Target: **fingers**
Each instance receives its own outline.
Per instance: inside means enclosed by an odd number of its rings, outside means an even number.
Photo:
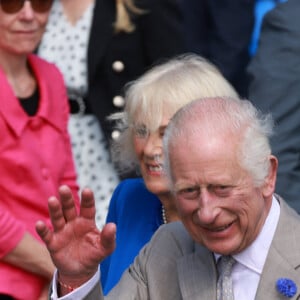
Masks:
[[[54,231],[56,232],[63,229],[66,224],[66,223],[70,222],[76,218],[77,214],[72,193],[69,187],[68,187],[64,185],[60,187],[59,188],[59,192],[58,190],[60,200],[53,196],[48,199],[48,206],[50,217],[53,227]]]
[[[96,211],[94,197],[93,193],[90,189],[86,188],[82,191],[81,197],[80,212],[80,216],[85,218],[95,220],[95,215]]]
[[[74,220],[77,216],[76,208],[75,205],[72,193],[69,187],[65,185],[64,185],[59,188],[60,201],[61,200],[62,211],[65,221],[68,222]]]
[[[113,223],[107,223],[103,228],[101,234],[101,243],[106,255],[109,255],[114,251],[116,242],[115,243],[116,237],[116,225]]]
[[[59,231],[63,229],[66,223],[66,221],[63,212],[62,206],[58,199],[55,197],[50,197],[48,200],[48,208],[51,221],[53,228],[53,229],[55,232]]]
[[[49,244],[52,238],[53,234],[53,233],[46,225],[43,221],[37,221],[36,226],[36,230],[40,237],[45,243],[46,245],[50,245]]]
[[[69,187],[64,185],[59,188],[59,196],[60,200],[53,196],[48,199],[48,208],[50,217],[54,232],[60,231],[65,227],[66,223],[70,222],[77,218],[77,213],[72,193]],[[82,197],[80,207],[80,216],[95,221],[95,205],[93,193],[90,189],[87,188],[82,191]],[[44,241],[48,239],[51,232],[47,229],[46,225],[42,225],[42,222],[39,222],[37,226],[37,231],[38,233]]]

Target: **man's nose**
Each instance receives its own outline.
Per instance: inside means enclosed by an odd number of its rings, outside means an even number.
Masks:
[[[202,190],[201,191],[198,201],[198,208],[197,215],[199,219],[199,222],[203,224],[210,224],[214,222],[216,218],[220,211],[220,209],[217,204],[218,202],[217,200],[211,192],[206,189]]]

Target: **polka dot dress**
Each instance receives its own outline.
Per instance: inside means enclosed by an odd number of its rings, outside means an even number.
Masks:
[[[112,193],[118,182],[118,178],[111,163],[110,162],[108,149],[104,147],[106,146],[105,139],[102,133],[99,129],[99,125],[98,121],[94,115],[87,115],[79,118],[71,117],[69,123],[69,131],[71,136],[73,152],[78,173],[78,181],[81,187],[90,187],[94,192],[96,203],[96,222],[98,227],[101,228],[105,222],[109,203]]]
[[[50,13],[46,30],[39,48],[38,54],[47,60],[56,64],[63,74],[70,99],[73,95],[84,96],[87,92],[87,50],[90,28],[93,14],[94,2],[88,7],[76,24],[71,24],[64,15],[62,6],[60,0],[55,0]],[[119,181],[117,174],[110,160],[109,154],[102,130],[99,123],[94,115],[71,115],[69,122],[69,132],[71,137],[72,147],[78,178],[78,182],[81,188],[90,187],[94,192],[96,203],[96,222],[98,227],[101,228],[105,222],[109,202],[113,191]]]

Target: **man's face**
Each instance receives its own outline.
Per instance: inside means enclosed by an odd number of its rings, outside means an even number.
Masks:
[[[221,254],[232,254],[240,252],[253,242],[263,226],[271,204],[272,197],[269,188],[254,186],[251,176],[238,164],[236,155],[237,139],[229,136],[204,136],[196,132],[193,136],[176,138],[176,147],[170,147],[170,158],[173,182],[176,194],[176,203],[179,214],[185,226],[195,241],[205,246],[212,251]]]

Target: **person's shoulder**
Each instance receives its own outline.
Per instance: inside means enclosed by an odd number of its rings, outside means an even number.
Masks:
[[[274,239],[275,244],[279,247],[285,247],[289,244],[288,249],[285,249],[286,255],[289,251],[293,251],[290,255],[294,256],[295,249],[297,249],[297,255],[300,261],[300,245],[298,242],[300,239],[300,216],[295,209],[292,208],[283,198],[278,195],[275,195],[278,202],[280,206],[280,215]]]
[[[39,65],[41,67],[48,68],[52,68],[57,69],[57,68],[54,63],[51,63],[49,62],[45,59],[35,54],[30,54],[29,57],[29,61],[33,64]]]
[[[292,226],[296,226],[299,230],[296,231],[300,238],[300,216],[295,209],[292,208],[281,196],[277,195],[276,196],[276,197],[280,205],[281,216],[281,220],[287,220],[289,224],[290,223],[294,223],[293,224]],[[283,226],[285,227],[288,225],[286,224]]]
[[[300,18],[297,18],[300,7],[300,1],[296,0],[288,0],[286,1],[282,1],[276,5],[276,7],[267,12],[264,18],[264,22],[262,23],[266,24],[271,21],[276,22],[277,20],[279,27],[283,25],[279,22],[282,22],[282,20],[286,20],[287,23],[293,25],[298,24],[298,19]]]
[[[181,257],[188,256],[192,254],[197,253],[202,256],[206,256],[210,251],[201,245],[196,243],[192,238],[184,226],[180,221],[176,221],[160,226],[154,234],[151,239],[149,243],[147,243],[141,251],[137,262],[145,262],[150,265],[159,258],[166,259],[171,262],[176,262]]]
[[[152,193],[148,191],[142,178],[127,178],[129,179],[124,179],[124,180],[120,182],[116,189],[116,192],[117,190],[120,195],[120,193],[125,194],[133,194],[131,193],[137,194],[141,194],[145,195],[154,196]]]
[[[120,182],[116,188],[114,192],[111,200],[112,204],[110,205],[116,205],[116,203],[119,207],[137,207],[135,208],[141,207],[145,208],[150,206],[154,208],[161,204],[157,196],[152,193],[148,191],[142,178],[132,178],[130,179],[126,179]]]
[[[166,248],[170,248],[169,250],[173,250],[171,248],[178,247],[179,251],[183,253],[189,253],[195,251],[195,243],[188,232],[180,220],[175,222],[173,222],[160,226],[159,228],[155,233],[152,239],[152,245],[159,244],[164,244]]]
[[[280,214],[279,219],[271,247],[275,252],[273,251],[269,259],[273,259],[275,256],[279,255],[283,257],[286,262],[292,267],[296,269],[300,262],[300,246],[299,242],[300,238],[300,215],[292,208],[286,203],[284,199],[277,195],[276,194],[276,198],[279,203],[280,207]],[[276,254],[274,257],[274,252]]]

